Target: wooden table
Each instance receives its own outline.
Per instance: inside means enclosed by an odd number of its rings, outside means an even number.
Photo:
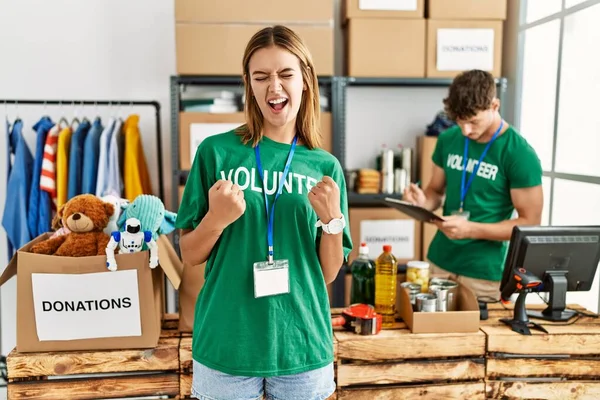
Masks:
[[[543,325],[548,334],[533,329],[531,336],[522,335],[512,331],[508,326],[500,322],[500,318],[512,318],[512,310],[506,310],[500,305],[490,306],[489,321],[482,321],[481,330],[487,335],[486,378],[486,389],[488,398],[497,399],[554,399],[558,400],[577,399],[600,399],[600,319],[583,316],[569,321],[569,325],[563,322],[556,323],[534,319],[531,320]],[[528,309],[542,310],[545,306],[531,305]],[[581,306],[573,305],[568,308],[585,311]]]
[[[385,330],[374,336],[363,336],[339,330],[334,331],[335,338],[337,375],[337,399],[373,400],[402,399],[429,399],[434,400],[467,399],[472,400],[485,399],[485,336],[481,331],[473,333],[427,334],[412,334],[404,323],[397,323],[393,329]]]
[[[180,392],[179,363],[179,354],[180,336],[177,330],[177,316],[167,315],[163,324],[163,330],[157,347],[152,349],[58,352],[19,353],[14,350],[7,356],[8,380],[7,392],[9,400],[24,399],[88,400],[106,398],[118,398],[154,396],[166,396],[176,399]]]

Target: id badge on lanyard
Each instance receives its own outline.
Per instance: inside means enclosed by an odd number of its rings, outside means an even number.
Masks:
[[[259,148],[259,144],[255,148],[255,153],[258,170],[263,187],[268,225],[267,237],[268,251],[267,260],[253,263],[254,285],[254,290],[255,298],[290,293],[289,266],[288,260],[282,259],[274,260],[273,236],[275,203],[282,192],[284,183],[288,174],[290,165],[294,154],[297,141],[297,136],[295,136],[279,184],[272,206],[269,209],[269,203],[263,178],[264,171],[261,162]]]
[[[458,210],[452,212],[452,215],[457,215],[469,219],[470,215],[470,212],[464,209],[464,203],[466,195],[478,170],[480,165],[492,144],[496,139],[503,127],[505,121],[501,121],[500,125],[484,149],[468,180],[465,185],[468,160],[468,150],[469,140],[466,136],[465,140],[463,160],[463,165],[461,183],[461,189],[460,206]]]

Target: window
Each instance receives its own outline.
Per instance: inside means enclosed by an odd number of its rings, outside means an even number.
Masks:
[[[530,23],[540,19],[551,15],[561,11],[562,4],[562,0],[526,0],[526,22]]]
[[[547,226],[550,225],[550,212],[549,201],[551,194],[551,178],[547,177],[542,177],[542,184],[544,200],[544,208],[543,206],[541,225]]]
[[[600,4],[575,13],[565,18],[564,25],[560,94],[556,163],[556,171],[573,174],[600,176],[600,159],[597,154],[600,147],[600,137],[599,133],[600,121],[600,100],[598,96],[600,89],[600,52],[598,52],[598,39],[600,35]]]
[[[600,35],[600,0],[522,0],[522,12],[526,14],[520,18],[519,37],[522,45],[519,49],[517,70],[520,75],[516,90],[517,104],[515,122],[518,128],[538,153],[544,172],[543,184],[544,202],[542,225],[600,225],[600,158],[596,157],[600,145],[600,99],[597,94],[600,90],[600,53],[598,49],[597,39]],[[567,303],[577,303],[594,312],[599,310],[600,273],[598,270],[590,292],[568,293]]]
[[[566,8],[570,8],[571,7],[579,4],[587,0],[566,0],[565,5]]]
[[[533,28],[524,32],[524,60],[522,82],[520,131],[537,152],[544,170],[550,170],[552,165],[554,124],[556,97],[556,87],[548,82],[556,82],[557,77],[560,28],[560,21],[555,20]]]

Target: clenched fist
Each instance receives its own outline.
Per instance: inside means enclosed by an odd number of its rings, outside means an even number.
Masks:
[[[244,214],[246,207],[246,203],[244,197],[244,192],[240,189],[238,185],[234,184],[230,181],[224,180],[218,180],[209,190],[209,213],[219,229],[223,230]]]
[[[326,224],[332,219],[341,217],[340,196],[340,191],[336,182],[330,177],[324,176],[321,181],[316,184],[311,190],[308,195],[309,200],[319,219]]]

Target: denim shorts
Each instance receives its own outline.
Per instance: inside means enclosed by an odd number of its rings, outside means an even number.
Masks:
[[[335,390],[333,363],[321,368],[297,374],[264,378],[236,376],[226,374],[207,367],[193,360],[193,369],[192,397],[202,400],[259,400],[263,399],[270,400],[324,400],[330,397]]]

